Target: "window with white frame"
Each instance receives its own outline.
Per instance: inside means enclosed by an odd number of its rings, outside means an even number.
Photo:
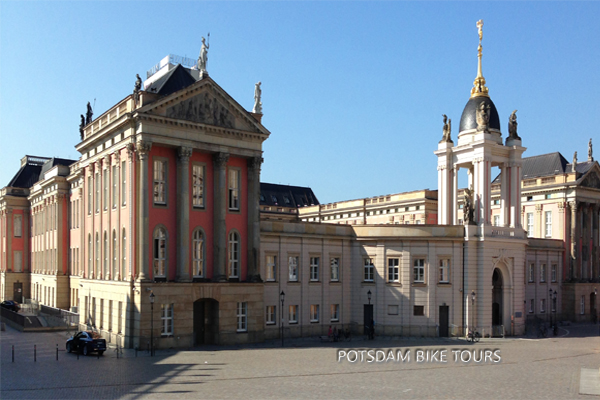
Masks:
[[[311,305],[310,308],[310,322],[319,322],[319,305]]]
[[[339,304],[332,304],[331,307],[331,322],[335,322],[339,321]]]
[[[541,299],[540,302],[540,313],[545,313],[545,299]]]
[[[493,225],[496,226],[500,226],[500,215],[494,215],[493,220]]]
[[[229,210],[235,211],[239,211],[239,204],[240,182],[240,169],[229,169],[228,190]]]
[[[126,176],[127,166],[126,161],[121,162],[121,203],[122,205],[126,205],[126,192],[127,174]]]
[[[105,211],[108,209],[109,197],[109,169],[104,169],[102,174],[103,178],[103,208]]]
[[[552,211],[545,211],[545,236],[548,237],[552,237]]]
[[[552,282],[556,282],[557,280],[557,268],[558,268],[557,264],[552,264],[551,267],[551,280]]]
[[[127,266],[127,260],[126,253],[127,255],[126,248],[126,232],[125,228],[123,228],[122,235],[121,258],[122,262],[121,269],[121,279],[125,279],[126,270]]]
[[[109,278],[109,266],[108,261],[109,263],[108,238],[107,233],[108,232],[104,231],[103,250],[103,270],[102,272],[104,280]]]
[[[22,235],[22,214],[14,214],[13,219],[13,224],[14,224],[13,228],[14,233],[14,237],[21,237]]]
[[[247,324],[247,302],[238,302],[237,305],[237,332],[247,332],[248,329]]]
[[[424,259],[420,258],[416,259],[414,259],[413,270],[413,282],[416,283],[424,283],[425,281],[425,266]]]
[[[100,204],[99,206],[100,200],[100,176],[99,172],[96,172],[94,182],[95,180],[95,196],[94,201],[96,213],[98,213],[100,209]]]
[[[167,178],[167,161],[160,159],[158,159],[153,162],[154,168],[153,174],[154,180],[153,179],[154,199],[154,204],[158,204],[162,205],[166,204],[167,200],[167,184],[166,180]]]
[[[399,258],[388,258],[388,282],[398,282],[399,280]]]
[[[449,283],[450,261],[451,260],[447,258],[443,258],[439,260],[439,283]]]
[[[239,235],[236,231],[232,231],[229,235],[229,278],[239,278],[239,270],[240,258],[239,260],[240,252],[240,244]]]
[[[585,314],[585,295],[582,295],[580,298],[580,314],[583,315]]]
[[[266,306],[266,324],[268,325],[272,325],[276,324],[276,306],[272,305],[270,306]]]
[[[155,228],[154,237],[153,252],[154,258],[153,262],[154,270],[154,278],[166,278],[166,253],[167,249],[166,245],[167,235],[166,229],[162,227]]]
[[[528,237],[533,237],[534,235],[534,214],[532,213],[528,213],[526,214],[527,228],[527,233]]]
[[[203,208],[205,206],[204,201],[204,172],[205,170],[204,165],[194,164],[192,168],[192,203],[193,207]]]
[[[533,313],[534,311],[534,299],[531,299],[530,302],[529,313]]]
[[[90,277],[90,274],[93,268],[93,266],[92,262],[93,262],[92,258],[93,250],[92,243],[92,239],[91,234],[88,234],[88,273],[87,277]]]
[[[266,255],[266,280],[269,281],[276,281],[277,258],[277,256],[275,255]]]
[[[530,263],[529,265],[528,276],[528,282],[530,282],[530,283],[534,282],[534,263]]]
[[[540,282],[545,282],[546,280],[546,264],[544,263],[540,265]]]
[[[117,239],[116,230],[113,230],[112,237],[112,277],[113,279],[117,279],[118,273],[117,275],[118,258]]]
[[[298,280],[298,275],[299,277],[298,271],[299,257],[297,256],[289,256],[288,258],[289,274],[289,281],[292,282],[297,282]]]
[[[92,179],[90,175],[88,178],[87,190],[88,188],[88,214],[91,214],[92,210],[92,204],[93,206],[92,199]]]
[[[339,281],[339,258],[335,257],[334,257],[330,259],[331,271],[331,281]]]
[[[364,281],[371,282],[374,280],[374,268],[373,259],[371,258],[365,258],[364,261]]]
[[[118,179],[117,166],[113,164],[112,169],[112,208],[116,208],[118,203]]]
[[[319,261],[320,261],[319,257],[310,257],[310,280],[313,281],[318,281],[319,279]]]
[[[289,323],[296,323],[299,321],[297,320],[298,314],[298,305],[290,305],[289,308]]]
[[[173,326],[174,314],[173,310],[174,304],[161,304],[161,336],[173,336]]]
[[[199,227],[193,232],[192,239],[192,258],[193,276],[197,278],[204,277],[204,236],[202,231]]]

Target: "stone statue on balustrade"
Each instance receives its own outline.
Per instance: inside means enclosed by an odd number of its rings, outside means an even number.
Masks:
[[[475,223],[474,220],[473,196],[473,191],[471,186],[471,188],[465,188],[463,194],[463,211],[464,215],[463,217],[463,221],[465,225],[472,225]]]

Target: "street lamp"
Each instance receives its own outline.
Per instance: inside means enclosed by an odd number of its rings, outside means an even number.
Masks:
[[[151,336],[150,347],[151,345],[150,351],[150,355],[153,356],[154,356],[153,336],[153,307],[155,299],[155,296],[153,292],[152,291],[149,297],[151,306]]]
[[[280,294],[281,308],[281,340],[282,348],[284,345],[284,315],[283,311],[284,307],[284,302],[285,294],[283,290],[282,290]]]
[[[475,314],[474,306],[476,295],[475,291],[472,291],[471,295],[472,305],[472,314],[471,319],[472,325],[471,323],[471,328],[474,332],[474,312]]]
[[[370,290],[367,292],[368,302],[369,306],[370,305],[371,297],[372,294]]]

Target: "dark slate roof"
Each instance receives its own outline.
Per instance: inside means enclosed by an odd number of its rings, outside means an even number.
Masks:
[[[490,98],[481,96],[483,97],[476,97],[470,98],[465,107],[462,114],[459,126],[459,133],[468,130],[475,129],[477,128],[476,117],[476,110],[482,101],[490,106],[490,113],[489,128],[500,130],[500,124],[498,112],[494,104]]]
[[[145,89],[147,92],[154,93],[165,96],[180,90],[196,82],[196,79],[180,64],[158,79]]]
[[[41,175],[45,174],[47,172],[52,168],[57,165],[61,165],[68,166],[77,161],[75,160],[74,160],[58,158],[53,157],[44,163],[41,170]]]
[[[266,183],[260,182],[260,205],[301,208],[305,206],[318,205],[319,203],[311,188],[305,187],[292,186]]]
[[[523,158],[523,163],[521,173],[521,179],[527,179],[545,176],[550,176],[569,172],[571,168],[571,164],[558,152]],[[592,162],[577,163],[577,172],[583,173],[583,167],[586,171],[591,168]],[[500,183],[500,179],[501,173],[495,178],[493,183]],[[585,165],[589,164],[589,166],[583,166]]]
[[[39,179],[41,173],[42,167],[41,165],[33,165],[27,164],[22,166],[12,179],[8,184],[7,187],[28,188],[32,187]]]
[[[588,172],[592,167],[595,163],[595,161],[584,161],[586,162],[577,163],[576,168],[577,173],[582,175]],[[569,163],[569,171],[570,169],[571,163],[570,165]]]

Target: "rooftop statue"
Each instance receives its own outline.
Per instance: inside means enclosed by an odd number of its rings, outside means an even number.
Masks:
[[[445,142],[452,142],[451,137],[451,119],[447,119],[449,118],[444,114],[443,115],[443,124],[444,122],[443,131],[443,136],[442,141]]]
[[[198,60],[198,68],[202,77],[202,74],[207,73],[206,66],[207,68],[207,61],[208,57],[207,55],[209,48],[209,43],[207,43],[205,38],[203,36],[201,40],[202,41],[202,45],[200,53]],[[208,35],[208,40],[210,37],[210,32]]]
[[[489,132],[488,130],[490,115],[490,105],[485,103],[485,101],[482,101],[477,108],[476,113],[477,132]]]
[[[514,110],[509,117],[509,121],[508,128],[509,134],[508,139],[515,139],[520,140],[520,138],[517,133],[517,124],[518,126],[516,114],[517,110]]]
[[[473,200],[473,194],[472,187],[468,188],[465,188],[463,194],[464,203],[463,206],[463,211],[464,215],[463,217],[463,221],[465,225],[470,225],[474,224],[473,215],[474,217]]]
[[[81,140],[85,139],[84,138],[84,127],[86,126],[85,121],[85,117],[82,115],[80,115],[81,120],[79,128],[80,136]]]
[[[86,118],[85,121],[86,125],[87,125],[92,122],[93,112],[91,104],[88,101],[87,106]]]
[[[140,74],[136,74],[136,79],[134,89],[134,99],[136,103],[136,105],[139,101],[139,93],[141,89],[142,85],[142,80],[139,75]]]
[[[592,139],[590,138],[588,145],[588,161],[593,161],[593,152],[592,143]]]
[[[259,82],[255,84],[254,98],[254,102],[253,113],[260,114],[262,114],[262,107],[261,96],[262,92],[261,87],[261,83],[259,80]]]
[[[576,172],[577,160],[577,151],[575,151],[573,156],[572,167],[572,172]]]

